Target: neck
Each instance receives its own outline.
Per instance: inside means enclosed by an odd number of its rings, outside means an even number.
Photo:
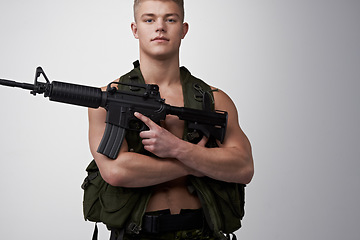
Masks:
[[[179,58],[168,59],[164,60],[157,60],[152,58],[142,57],[140,55],[140,68],[143,75],[146,83],[151,84],[164,85],[168,85],[175,84],[180,82]]]

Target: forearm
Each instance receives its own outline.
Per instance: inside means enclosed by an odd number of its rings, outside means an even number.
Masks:
[[[175,136],[165,129],[155,124],[148,118],[142,115],[138,114],[136,116],[146,124],[151,129],[140,133],[140,137],[143,138],[143,143],[145,149],[162,158],[176,159],[191,169],[209,177],[222,181],[242,183],[246,184],[250,182],[253,174],[253,164],[250,144],[247,138],[236,122],[229,126],[227,135],[223,143],[219,148],[205,148],[205,138],[199,144],[193,144],[185,141]],[[229,121],[234,122],[235,120]]]
[[[95,160],[99,166],[100,172],[105,181],[114,186],[131,187],[142,187],[151,186],[166,182],[188,175],[191,170],[181,162],[174,159],[161,159],[135,153],[127,152],[122,152],[117,159],[113,160],[107,158],[103,156],[98,156]]]
[[[216,148],[207,148],[186,142],[182,142],[177,149],[175,155],[177,159],[189,167],[196,170],[209,177],[215,179],[228,182],[234,182],[246,184],[250,182],[253,175],[253,163],[250,149],[241,149],[237,146]]]

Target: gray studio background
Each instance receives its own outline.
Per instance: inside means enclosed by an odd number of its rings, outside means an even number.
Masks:
[[[257,240],[262,239],[279,240],[358,239],[360,235],[359,215],[360,149],[359,141],[360,19],[360,0],[210,0],[186,0],[186,19],[190,24],[190,30],[182,45],[181,60],[194,74],[228,93],[238,108],[241,126],[252,142],[255,165],[255,177],[247,189],[246,214],[242,229],[236,233],[239,239]],[[0,154],[1,158],[0,179],[0,227],[1,239],[11,240],[24,239],[90,239],[94,225],[82,219],[82,192],[80,186],[85,175],[85,169],[91,158],[87,141],[87,112],[85,108],[50,102],[42,96],[33,97],[25,90],[0,87]],[[35,68],[41,64],[50,79],[93,86],[103,86],[132,68],[131,62],[138,57],[137,42],[129,31],[132,18],[132,1],[56,0],[0,0],[0,77],[29,83],[33,82]],[[108,239],[108,232],[100,225],[100,240]]]

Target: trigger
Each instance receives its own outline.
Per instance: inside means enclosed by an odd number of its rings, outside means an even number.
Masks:
[[[143,124],[141,120],[137,119],[132,119],[134,120],[130,120],[129,124],[128,122],[129,130],[140,131],[142,130],[144,124]]]

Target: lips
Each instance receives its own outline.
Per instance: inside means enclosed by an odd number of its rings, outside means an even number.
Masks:
[[[163,36],[158,36],[154,38],[150,41],[153,41],[162,42],[169,41],[169,39]]]

